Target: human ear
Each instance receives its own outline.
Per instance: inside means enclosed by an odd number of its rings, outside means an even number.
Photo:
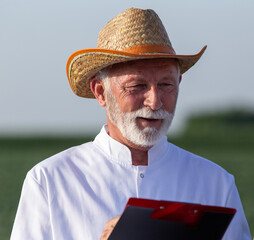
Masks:
[[[102,81],[96,78],[93,78],[90,83],[90,88],[94,95],[97,100],[102,107],[105,107],[106,106],[105,95],[105,89],[104,85]]]

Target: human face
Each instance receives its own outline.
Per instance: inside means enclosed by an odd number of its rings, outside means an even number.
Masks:
[[[107,107],[106,107],[109,120],[120,130],[122,136],[127,139],[131,143],[144,148],[149,148],[154,145],[164,136],[165,136],[173,118],[173,114],[169,114],[166,110],[161,109],[154,111],[149,108],[144,107],[136,111],[126,113],[121,111],[117,103],[114,95],[108,90],[106,94],[107,102]],[[140,118],[140,117],[152,120],[151,121],[160,119],[162,122],[161,128],[157,129],[154,127],[150,127],[148,126],[142,129],[137,126],[136,119]]]
[[[148,148],[152,146],[166,134],[172,120],[178,95],[178,86],[180,77],[177,65],[174,60],[160,60],[152,60],[138,61],[114,67],[109,71],[109,80],[112,91],[106,91],[106,105],[110,135],[117,140],[123,143],[133,144],[141,147]]]

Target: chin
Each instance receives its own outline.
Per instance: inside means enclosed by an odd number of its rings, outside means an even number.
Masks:
[[[131,127],[130,127],[124,131],[122,133],[125,138],[134,144],[140,147],[145,148],[150,148],[156,144],[158,142],[167,134],[168,128],[164,127],[165,128],[161,127],[159,130],[155,128],[147,127],[141,130],[137,126],[133,126]]]

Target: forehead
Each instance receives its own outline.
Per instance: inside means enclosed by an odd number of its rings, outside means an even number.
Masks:
[[[113,65],[109,68],[109,75],[111,76],[115,76],[124,74],[139,73],[144,73],[152,71],[159,72],[164,72],[177,71],[178,67],[178,63],[176,59],[147,59],[143,60],[138,60],[121,63]]]

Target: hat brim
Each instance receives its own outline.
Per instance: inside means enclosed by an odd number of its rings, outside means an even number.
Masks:
[[[198,61],[204,52],[207,46],[204,46],[200,52],[194,55],[180,55],[164,53],[150,53],[134,54],[122,51],[118,51],[103,49],[84,49],[73,53],[68,59],[66,69],[69,82],[72,89],[75,94],[81,97],[88,98],[95,98],[90,88],[90,80],[102,69],[114,64],[119,63],[136,60],[148,59],[165,58],[177,59],[179,63],[181,75],[189,69]]]

